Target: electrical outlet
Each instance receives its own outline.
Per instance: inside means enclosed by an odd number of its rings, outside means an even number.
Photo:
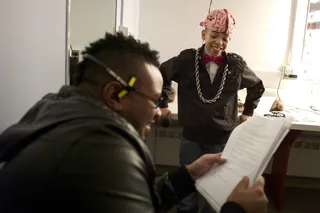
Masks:
[[[298,77],[296,73],[296,70],[292,67],[288,65],[284,65],[282,66],[282,70],[284,77],[285,78],[296,79]]]
[[[289,75],[293,73],[293,71],[292,67],[288,66],[289,65],[285,65],[284,64],[283,69],[284,76],[288,77]]]

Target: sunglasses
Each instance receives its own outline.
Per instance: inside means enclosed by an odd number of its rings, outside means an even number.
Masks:
[[[120,99],[124,97],[126,95],[132,92],[136,93],[138,95],[151,101],[156,109],[157,107],[158,109],[161,98],[160,98],[157,100],[156,100],[152,98],[148,95],[140,91],[136,90],[136,89],[134,86],[136,82],[136,77],[130,77],[129,81],[127,82],[124,80],[111,69],[108,67],[102,62],[93,56],[89,54],[84,54],[82,58],[87,59],[93,62],[106,70],[109,75],[113,77],[116,81],[120,83],[123,88],[117,95],[118,98]]]

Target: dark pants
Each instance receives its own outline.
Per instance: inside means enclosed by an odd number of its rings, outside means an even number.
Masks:
[[[191,163],[197,159],[201,156],[205,154],[213,154],[222,152],[225,145],[226,144],[206,145],[200,146],[200,145],[194,142],[189,141],[183,138],[181,140],[179,157],[181,166],[182,165],[186,165]],[[191,194],[185,198],[178,204],[177,209],[177,213],[197,213],[198,211],[199,204],[198,197],[198,193],[194,193],[192,194]],[[204,206],[202,210],[202,213],[215,213],[215,212],[205,200],[204,202]]]

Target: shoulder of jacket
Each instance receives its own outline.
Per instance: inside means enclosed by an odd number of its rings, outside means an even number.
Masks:
[[[107,131],[112,131],[112,135],[117,136],[114,138],[118,138],[119,142],[125,144],[130,145],[144,162],[147,168],[149,174],[154,172],[155,170],[152,160],[152,158],[148,148],[144,141],[142,140],[136,131],[131,124],[129,124],[125,126],[123,125],[119,126],[118,124],[113,123],[107,127]]]
[[[230,65],[237,66],[241,68],[242,69],[244,69],[245,68],[247,64],[245,60],[244,61],[243,57],[238,54],[234,53],[227,53],[227,55]]]
[[[244,61],[243,57],[238,54],[234,53],[227,53],[228,58],[238,61]]]
[[[196,49],[192,48],[188,48],[190,49],[186,49],[180,52],[180,55],[187,55],[192,54],[193,55],[196,51]]]
[[[196,51],[196,49],[190,48],[191,49],[186,49],[180,52],[180,54],[175,58],[182,62],[192,60],[194,59]]]

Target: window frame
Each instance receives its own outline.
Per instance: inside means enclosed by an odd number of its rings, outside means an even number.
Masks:
[[[289,54],[289,65],[295,70],[295,74],[298,74],[299,79],[310,80],[315,80],[320,81],[320,65],[319,68],[319,73],[317,77],[319,79],[314,79],[315,75],[312,71],[303,75],[303,71],[308,68],[304,68],[305,65],[303,61],[307,31],[308,19],[311,2],[311,0],[295,0],[295,12],[292,38],[291,45],[291,50]]]

